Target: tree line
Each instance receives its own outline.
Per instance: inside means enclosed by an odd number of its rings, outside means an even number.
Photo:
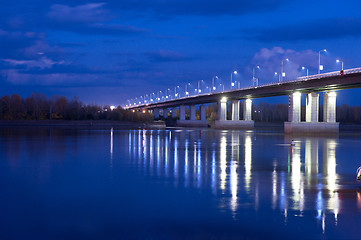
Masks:
[[[48,98],[43,94],[39,93],[33,93],[25,99],[16,94],[1,96],[0,103],[0,120],[106,120],[125,121],[148,122],[154,119],[152,113],[127,110],[119,106],[111,111],[110,105],[101,106],[94,104],[84,104],[76,97],[70,100],[63,96],[54,95]],[[288,120],[288,104],[277,104],[263,103],[253,104],[252,109],[252,119],[257,122],[284,122]],[[336,116],[338,122],[351,123],[361,123],[361,106],[351,106],[344,104],[336,107]],[[208,120],[216,120],[218,117],[218,105],[216,103],[207,105],[206,114]],[[321,105],[319,109],[319,121],[323,121],[323,106]],[[305,121],[305,106],[301,106],[301,120]],[[228,119],[231,119],[231,103],[228,106]],[[240,111],[240,119],[243,119],[243,112]],[[199,118],[199,113],[197,110],[197,118]],[[240,110],[243,110],[242,102]],[[189,109],[186,114],[189,116]]]
[[[102,106],[94,104],[84,104],[76,97],[73,99],[69,100],[65,97],[56,95],[48,98],[43,94],[39,93],[33,93],[25,99],[16,94],[1,96],[0,103],[0,120],[104,120],[127,121],[133,121],[142,122],[153,121],[153,117],[151,113],[145,112],[134,112],[130,110],[125,110],[119,106],[111,111],[110,105]]]

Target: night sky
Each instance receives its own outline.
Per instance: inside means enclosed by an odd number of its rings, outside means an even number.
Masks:
[[[319,51],[326,48],[327,52],[322,54],[321,60],[326,72],[340,70],[342,65],[335,60],[343,60],[345,69],[361,67],[361,1],[357,0],[237,0],[120,0],[88,1],[2,0],[0,11],[0,96],[15,93],[27,98],[32,92],[41,92],[48,96],[55,95],[63,95],[70,99],[76,96],[85,103],[125,105],[127,99],[170,88],[173,92],[175,86],[180,85],[179,92],[184,92],[186,83],[191,83],[194,90],[199,80],[204,80],[201,87],[210,86],[212,77],[218,76],[217,84],[224,82],[229,87],[231,72],[236,70],[239,74],[233,77],[243,88],[252,85],[252,70],[254,66],[261,66],[256,72],[260,84],[275,82],[274,72],[280,72],[282,59],[289,58],[289,62],[285,63],[286,80],[307,74],[300,67],[308,67],[310,75],[317,73]],[[361,89],[338,91],[338,104],[361,105]]]

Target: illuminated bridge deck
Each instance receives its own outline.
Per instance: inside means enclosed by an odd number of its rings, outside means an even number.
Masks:
[[[225,97],[230,100],[237,99],[241,100],[244,99],[249,99],[287,95],[296,91],[303,93],[312,92],[320,92],[332,90],[340,90],[344,89],[357,88],[361,87],[361,68],[356,68],[352,69],[344,70],[342,75],[340,71],[314,75],[306,77],[301,77],[294,80],[277,83],[268,84],[255,87],[251,87],[220,92],[203,94],[169,100],[161,102],[144,104],[128,107],[128,109],[143,109],[166,108],[176,107],[182,105],[191,105],[204,104],[218,102],[221,98]]]

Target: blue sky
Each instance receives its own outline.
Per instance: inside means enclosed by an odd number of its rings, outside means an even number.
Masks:
[[[344,61],[345,69],[361,66],[360,54],[361,50],[361,2],[356,0],[335,1],[331,0],[312,1],[308,0],[242,0],[238,1],[226,0],[152,0],[66,1],[21,0],[17,1],[3,0],[0,12],[0,95],[17,93],[25,98],[33,92],[41,92],[49,96],[56,94],[72,98],[77,96],[85,103],[109,104],[114,105],[125,104],[127,99],[170,88],[173,92],[175,86],[180,85],[179,91],[184,91],[186,83],[192,83],[194,88],[199,80],[203,80],[203,87],[211,85],[212,76],[219,75],[219,83],[229,84],[231,71],[236,70],[240,73],[233,77],[244,87],[252,85],[252,68],[258,65],[262,68],[256,72],[260,84],[274,82],[274,72],[280,72],[281,60],[285,58],[291,59],[285,65],[286,79],[304,75],[301,67],[306,66],[311,74],[317,73],[318,51],[326,47],[328,53],[322,54],[322,61],[326,72],[340,70],[341,66],[335,60],[339,58]],[[338,104],[360,105],[361,89],[339,91],[338,96]]]

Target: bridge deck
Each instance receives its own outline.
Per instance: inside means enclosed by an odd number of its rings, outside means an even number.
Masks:
[[[344,70],[342,76],[340,71],[314,75],[306,77],[301,77],[294,80],[274,83],[253,87],[244,88],[221,92],[203,94],[192,96],[174,99],[162,102],[143,104],[129,107],[128,109],[142,109],[165,108],[176,107],[182,105],[194,105],[218,102],[221,98],[225,97],[230,100],[237,99],[239,100],[251,98],[249,99],[286,95],[296,91],[303,93],[312,92],[310,91],[319,92],[334,90],[340,90],[344,89],[357,88],[361,87],[361,68],[356,68],[354,69]]]

